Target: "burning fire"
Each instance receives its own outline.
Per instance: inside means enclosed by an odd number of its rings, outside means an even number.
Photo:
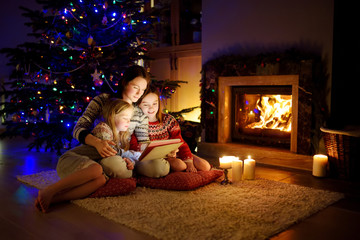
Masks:
[[[270,129],[277,129],[281,131],[291,132],[291,120],[292,116],[291,112],[292,106],[292,99],[291,95],[264,95],[260,98],[259,98],[256,104],[256,110],[258,110],[260,114],[260,121],[251,123],[246,126],[246,128],[250,128],[255,129],[253,128]],[[252,111],[248,114],[254,114]]]

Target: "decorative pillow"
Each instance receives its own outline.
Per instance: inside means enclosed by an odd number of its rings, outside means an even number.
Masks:
[[[209,171],[199,171],[195,173],[191,172],[174,172],[164,177],[158,178],[152,178],[143,176],[139,176],[137,180],[138,184],[145,187],[162,189],[171,190],[192,190],[210,183],[214,181],[218,178],[223,175],[223,170],[211,170]]]
[[[136,179],[134,178],[123,178],[125,179],[117,178],[110,178],[105,185],[96,190],[96,191],[89,196],[87,197],[91,198],[110,197],[114,196],[125,195],[135,190],[136,188]]]

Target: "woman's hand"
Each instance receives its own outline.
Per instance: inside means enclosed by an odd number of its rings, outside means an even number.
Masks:
[[[100,140],[98,141],[97,141],[94,147],[96,148],[99,153],[103,158],[113,156],[117,154],[117,152],[109,145],[116,145],[113,141],[107,140]]]
[[[117,154],[117,151],[113,149],[110,145],[116,145],[113,141],[109,140],[103,140],[96,137],[91,134],[88,134],[85,138],[85,144],[95,147],[102,158],[113,156]]]
[[[134,164],[131,160],[127,158],[123,158],[127,165],[127,169],[129,170],[133,170],[134,168]]]

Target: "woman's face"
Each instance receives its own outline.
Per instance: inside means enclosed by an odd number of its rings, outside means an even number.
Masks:
[[[125,131],[128,129],[133,112],[133,108],[128,108],[115,115],[115,125],[116,129],[119,133],[121,131]]]
[[[159,109],[159,105],[158,96],[154,93],[149,93],[144,97],[139,105],[139,106],[142,110],[146,116],[148,116],[150,122],[153,122],[158,120],[156,116],[157,113]]]
[[[134,103],[138,101],[145,91],[147,87],[147,80],[141,77],[136,77],[127,84],[123,92],[123,100],[124,100],[130,103]]]

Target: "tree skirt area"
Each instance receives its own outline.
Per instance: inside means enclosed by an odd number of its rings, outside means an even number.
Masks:
[[[343,194],[263,179],[241,181],[231,185],[222,185],[216,182],[192,191],[172,191],[139,187],[129,195],[124,196],[101,198],[89,198],[71,201],[75,204],[121,224],[161,239],[261,239],[265,239],[286,229],[293,224],[304,219],[344,197]],[[59,179],[54,170],[30,175],[18,176],[18,180],[38,188],[41,188]]]

